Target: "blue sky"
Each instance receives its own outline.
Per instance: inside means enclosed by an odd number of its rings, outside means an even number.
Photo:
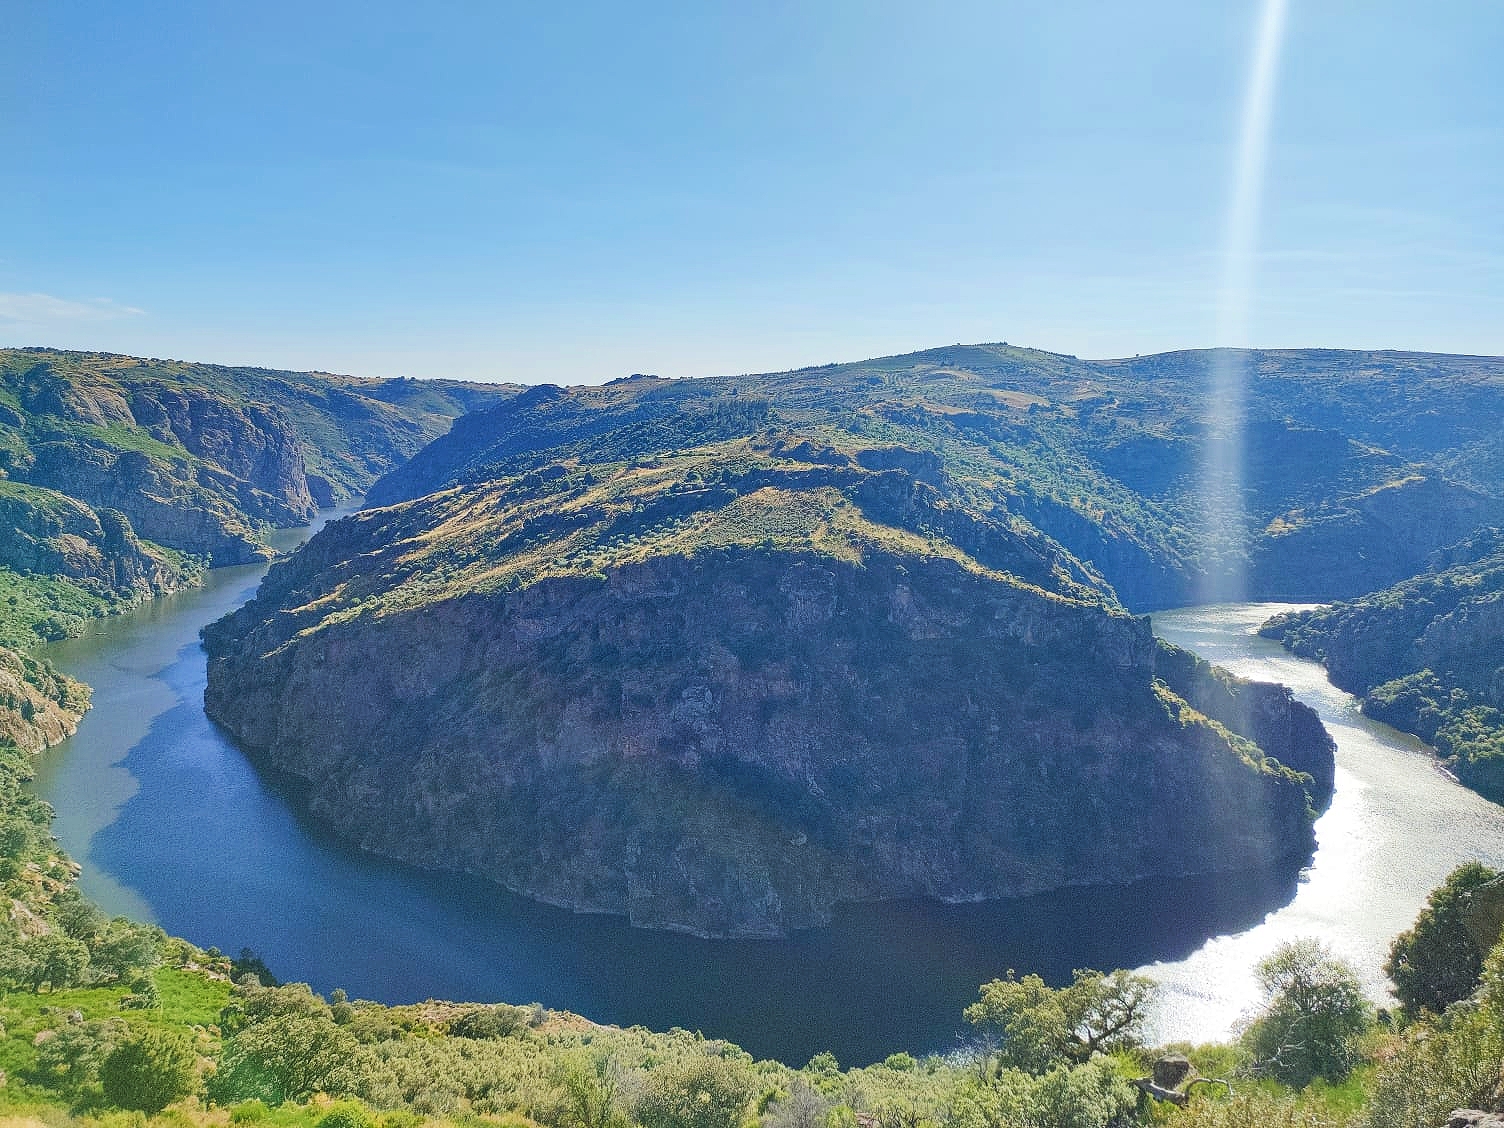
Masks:
[[[91,3],[0,0],[0,225],[0,341],[366,374],[595,382],[638,370],[677,376],[777,369],[966,341],[1003,340],[1091,357],[1216,344],[1217,298],[1238,126],[1259,7],[1253,0],[1040,3],[474,4]],[[1247,328],[1249,343],[1504,353],[1504,5],[1494,0],[1289,0]]]

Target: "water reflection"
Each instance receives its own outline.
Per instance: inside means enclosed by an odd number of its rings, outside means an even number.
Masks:
[[[425,874],[354,853],[307,823],[276,785],[257,774],[203,715],[204,657],[196,639],[199,626],[248,597],[257,571],[216,572],[210,587],[102,624],[89,638],[58,645],[53,657],[96,687],[96,706],[72,741],[47,756],[38,790],[58,808],[58,836],[84,866],[83,887],[109,908],[155,919],[171,931],[231,951],[253,946],[280,975],[395,1003],[433,996],[544,1002],[608,1022],[697,1029],[740,1042],[754,1052],[800,1063],[823,1048],[850,1064],[877,1060],[901,1048],[919,1052],[952,1048],[978,984],[1013,967],[1063,982],[1075,967],[1152,966],[1170,984],[1164,1034],[1216,1037],[1253,995],[1246,968],[1282,933],[1320,931],[1376,969],[1389,937],[1410,919],[1436,873],[1449,870],[1464,835],[1426,846],[1437,853],[1392,889],[1383,869],[1362,859],[1407,853],[1407,797],[1419,775],[1455,802],[1460,791],[1412,749],[1378,782],[1346,765],[1370,752],[1340,753],[1339,798],[1319,827],[1323,846],[1308,883],[1262,875],[1075,890],[994,905],[885,904],[850,907],[830,927],[783,941],[714,942],[630,929],[618,919],[576,915],[520,900],[477,880]],[[1158,616],[1160,629],[1247,672],[1286,677],[1341,712],[1344,701],[1310,664],[1286,658],[1249,635],[1261,613],[1213,611]],[[1347,709],[1354,733],[1337,732],[1347,747],[1366,749],[1371,725]],[[1504,843],[1504,821],[1494,817],[1491,841]]]

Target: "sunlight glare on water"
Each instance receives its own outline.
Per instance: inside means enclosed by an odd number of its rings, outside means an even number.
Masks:
[[[1156,634],[1244,677],[1284,683],[1317,712],[1337,744],[1336,793],[1330,808],[1317,823],[1318,852],[1293,901],[1244,933],[1212,939],[1187,959],[1153,964],[1141,969],[1161,982],[1165,990],[1155,1032],[1163,1039],[1207,1040],[1226,1035],[1258,999],[1253,966],[1283,941],[1299,937],[1319,937],[1359,970],[1370,998],[1383,1005],[1389,998],[1382,967],[1392,938],[1410,926],[1428,894],[1458,863],[1473,859],[1504,868],[1504,809],[1460,786],[1440,768],[1420,741],[1363,717],[1354,698],[1331,685],[1320,665],[1290,656],[1274,642],[1256,637],[1259,624],[1292,605],[1243,604],[1159,613],[1152,617]]]

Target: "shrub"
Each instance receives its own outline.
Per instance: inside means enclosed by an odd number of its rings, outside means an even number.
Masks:
[[[342,1101],[334,1104],[316,1121],[315,1128],[376,1128],[376,1121],[364,1106],[354,1101]]]
[[[99,1076],[106,1100],[119,1107],[155,1115],[171,1103],[191,1093],[196,1086],[196,1057],[187,1037],[175,1031],[147,1028],[134,1033],[114,1048],[100,1066]]]
[[[656,1069],[650,1074],[645,1090],[637,1104],[637,1119],[644,1128],[738,1128],[752,1094],[752,1079],[745,1065],[720,1057],[702,1056]]]
[[[1484,955],[1466,927],[1465,912],[1472,892],[1501,876],[1498,871],[1474,861],[1457,867],[1431,894],[1412,928],[1398,937],[1391,948],[1385,970],[1395,985],[1397,998],[1412,1015],[1425,1010],[1440,1014],[1449,1005],[1468,996],[1478,984]]]
[[[527,1026],[529,1015],[527,1009],[501,1004],[472,1008],[450,1022],[446,1030],[450,1035],[478,1039],[498,1039],[508,1037]]]
[[[1358,1039],[1372,1024],[1372,1009],[1352,968],[1318,941],[1307,939],[1284,943],[1258,965],[1257,975],[1266,998],[1263,1007],[1242,1036],[1253,1058],[1255,1070],[1290,1085],[1305,1086],[1318,1077],[1334,1081],[1344,1079],[1359,1059]]]

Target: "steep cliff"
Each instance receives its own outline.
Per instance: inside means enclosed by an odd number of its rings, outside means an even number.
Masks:
[[[339,521],[270,573],[255,601],[204,632],[211,658],[206,707],[261,763],[303,779],[312,811],[363,848],[426,866],[475,872],[537,899],[707,935],[773,935],[822,922],[841,901],[896,897],[995,898],[1069,885],[1245,869],[1307,856],[1311,806],[1326,801],[1318,787],[1189,705],[1158,678],[1158,650],[1146,622],[1114,609],[1072,557],[1002,510],[974,505],[935,456],[899,446],[841,447],[728,439],[645,460],[559,463]],[[1325,734],[1284,731],[1291,752],[1319,762]]]

